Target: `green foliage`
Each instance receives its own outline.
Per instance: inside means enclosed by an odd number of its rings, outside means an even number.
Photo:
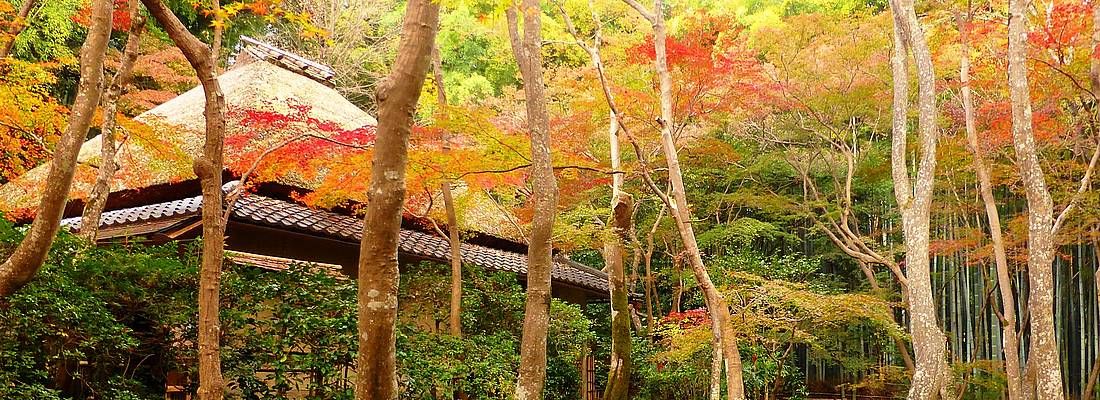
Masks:
[[[766,279],[803,283],[811,290],[817,293],[839,293],[841,289],[840,285],[832,274],[821,273],[822,261],[820,257],[808,257],[792,254],[765,256],[749,251],[740,252],[711,258],[708,263],[711,269],[718,271],[715,279],[721,282],[725,282],[732,276],[726,272],[734,271],[751,274]]]
[[[354,368],[357,347],[356,322],[356,286],[353,281],[335,275],[336,271],[313,269],[303,265],[293,265],[285,271],[274,272],[247,266],[232,266],[223,274],[222,357],[223,368],[231,390],[240,392],[246,398],[285,398],[290,391],[309,393],[310,398],[350,399],[354,384],[346,377]]]
[[[705,399],[709,391],[710,364],[712,351],[709,340],[699,337],[697,343],[704,344],[694,349],[685,356],[676,356],[668,352],[664,343],[655,344],[645,339],[636,339],[632,345],[632,358],[635,368],[633,386],[638,387],[638,398],[652,400]]]
[[[808,392],[806,387],[804,374],[794,360],[778,357],[782,355],[766,347],[757,345],[741,346],[741,354],[743,362],[743,375],[746,392],[761,398],[767,398],[768,393],[782,394],[782,399],[801,400],[806,399]]]
[[[501,94],[504,87],[518,84],[518,69],[513,58],[506,33],[494,30],[478,21],[487,17],[477,4],[459,4],[441,17],[440,35],[438,39],[442,62],[446,65],[444,79],[450,102],[458,104],[477,101]]]
[[[195,269],[175,255],[176,249],[152,247],[133,252],[123,248],[86,248],[74,237],[64,234],[55,243],[47,263],[30,284],[0,303],[0,380],[0,398],[85,398],[91,396],[116,399],[153,398],[163,393],[163,371],[171,368],[178,353],[174,345],[174,327],[184,326],[191,318]],[[22,236],[6,222],[0,222],[0,239],[5,257]]]
[[[81,0],[52,0],[48,1],[39,1],[35,9],[28,18],[28,24],[24,32],[17,37],[13,47],[13,53],[17,58],[36,61],[49,61],[71,59],[75,58],[77,50],[83,41],[86,28],[74,21],[73,16],[84,6],[85,2]]]
[[[797,243],[801,238],[786,231],[780,226],[748,217],[742,217],[723,224],[717,225],[699,235],[697,239],[701,247],[723,252],[751,246],[759,241],[774,243]]]
[[[75,237],[63,233],[56,241],[47,264],[29,285],[0,304],[0,383],[0,398],[71,399],[93,396],[115,399],[148,399],[162,397],[167,371],[194,371],[195,337],[197,258],[177,247],[87,247]],[[222,361],[231,399],[286,398],[304,393],[310,399],[352,399],[353,383],[347,379],[354,366],[357,344],[356,283],[333,271],[298,264],[279,272],[232,264],[224,270],[222,292]],[[460,339],[435,330],[449,299],[447,265],[423,264],[406,268],[401,289],[401,323],[398,340],[399,371],[404,399],[431,399],[434,393],[460,388],[473,398],[506,399],[513,391],[525,294],[512,273],[487,273],[473,266],[466,266],[463,325],[465,334]],[[591,323],[577,306],[554,300],[551,306],[547,399],[572,399],[579,389],[578,360],[588,345],[596,340]],[[0,218],[0,255],[9,254],[23,234]],[[412,323],[426,316],[429,324]]]
[[[472,398],[507,398],[512,393],[519,359],[518,347],[521,334],[525,294],[511,273],[488,273],[475,266],[464,266],[463,318],[463,338],[458,338],[442,333],[449,302],[449,266],[427,263],[407,267],[403,274],[399,315],[401,322],[398,339],[399,373],[403,375],[404,398],[413,399],[431,398],[432,394],[460,388]],[[580,385],[577,364],[584,349],[595,340],[591,323],[576,305],[567,304],[555,299],[551,304],[551,320],[549,328],[547,384],[544,399],[574,399]]]

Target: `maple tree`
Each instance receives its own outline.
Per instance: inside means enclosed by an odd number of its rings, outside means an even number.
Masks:
[[[0,183],[5,183],[39,164],[50,156],[62,132],[62,127],[69,114],[69,109],[56,101],[45,89],[57,80],[49,71],[50,66],[37,63],[8,59],[3,67],[6,72],[0,76],[6,89],[0,93],[0,101],[4,106],[0,108],[0,128],[4,132],[0,139]]]
[[[38,217],[34,221],[27,236],[0,266],[0,297],[8,297],[28,282],[42,266],[52,243],[60,227],[60,222],[72,183],[78,153],[99,102],[102,70],[111,23],[110,4],[106,1],[98,1],[96,5],[91,31],[81,50],[82,63],[80,84],[69,123],[61,137],[50,166],[48,185],[42,192],[38,210]]]
[[[22,31],[26,29],[28,16],[37,3],[35,0],[25,0],[10,21],[5,21],[3,25],[3,42],[0,46],[0,58],[7,58],[14,44],[16,38]],[[12,9],[11,3],[5,1],[0,6],[0,11],[7,15]]]
[[[103,122],[101,126],[101,151],[100,164],[95,183],[86,201],[81,221],[81,236],[91,242],[95,241],[99,228],[101,216],[105,208],[111,185],[118,168],[116,160],[117,148],[117,115],[118,103],[124,86],[131,77],[133,65],[136,59],[145,22],[137,0],[129,0],[129,11],[126,22],[129,31],[125,48],[118,70],[113,77],[103,100]]]

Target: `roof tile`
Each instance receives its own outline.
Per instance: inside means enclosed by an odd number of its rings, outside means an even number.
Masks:
[[[266,225],[354,241],[360,240],[363,227],[362,220],[355,217],[311,208],[291,202],[253,194],[244,194],[235,202],[231,218],[241,221],[250,221]],[[189,214],[199,214],[203,197],[197,196],[174,201],[106,212],[100,220],[103,228],[138,222],[144,222]],[[508,271],[522,275],[527,274],[527,256],[523,254],[467,243],[461,243],[462,257],[470,263],[492,270]],[[450,242],[445,238],[412,229],[402,229],[399,244],[399,253],[446,262],[450,260]],[[566,260],[555,260],[551,274],[553,280],[604,293],[608,292],[608,282],[606,274]],[[70,218],[62,221],[62,226],[72,229],[79,229],[80,218]]]

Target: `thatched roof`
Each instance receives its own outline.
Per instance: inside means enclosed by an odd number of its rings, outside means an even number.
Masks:
[[[118,156],[120,169],[112,191],[130,190],[194,179],[190,160],[201,150],[205,124],[203,112],[205,102],[202,87],[197,87],[134,118],[149,127],[126,130]],[[309,106],[309,116],[322,121],[334,122],[349,130],[376,124],[374,118],[351,103],[333,89],[315,80],[264,60],[252,57],[218,77],[229,110],[258,110],[288,113],[291,104]],[[48,171],[48,165],[41,165],[0,188],[0,214],[34,209]],[[78,159],[79,163],[70,199],[86,198],[94,181],[101,148],[100,136],[96,136],[83,144]],[[254,145],[261,146],[303,133],[300,125],[284,130],[264,132],[264,139]],[[227,128],[227,139],[243,132],[237,121],[230,117]]]

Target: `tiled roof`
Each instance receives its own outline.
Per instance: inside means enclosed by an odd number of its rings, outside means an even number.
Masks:
[[[311,208],[287,201],[254,194],[245,194],[238,199],[231,215],[232,220],[258,224],[356,242],[360,240],[364,222],[359,218]],[[104,212],[100,228],[111,228],[175,217],[199,214],[203,196],[189,198],[162,203]],[[523,275],[527,274],[527,255],[474,244],[462,243],[461,248],[463,261],[492,270],[507,271]],[[403,228],[400,233],[399,253],[444,262],[450,261],[449,241],[445,238],[415,230]],[[591,268],[576,265],[568,260],[556,260],[552,272],[552,280],[602,293],[608,293],[608,282],[606,274]],[[75,230],[79,230],[80,218],[70,218],[62,221],[60,225]]]

